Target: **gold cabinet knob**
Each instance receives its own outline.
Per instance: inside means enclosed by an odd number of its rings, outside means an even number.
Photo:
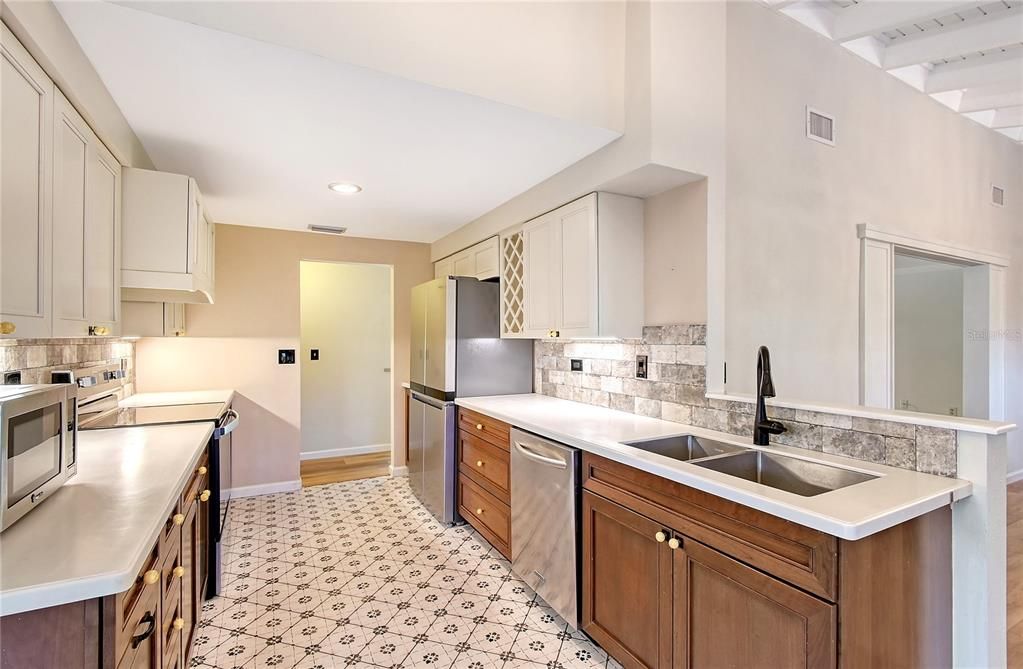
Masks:
[[[477,508],[475,512],[478,516],[483,514],[484,512],[485,511],[481,508]]]
[[[483,430],[484,426],[482,425],[484,424],[478,423],[474,427],[478,430]]]
[[[477,460],[476,462],[476,466],[479,467],[483,467],[485,463],[481,460]]]
[[[655,538],[657,542],[662,543],[666,541],[667,537],[666,533],[662,531],[658,531],[655,535]]]
[[[110,334],[109,327],[93,325],[88,327],[88,334],[91,336],[106,336]]]
[[[196,472],[200,475],[204,475],[207,473],[208,469],[206,466],[200,466]]]
[[[184,621],[182,617],[178,617],[173,620],[172,625],[175,630],[179,630],[183,629],[184,625]]]
[[[179,526],[183,524],[185,520],[185,516],[179,513],[172,516],[172,520],[173,524]]]
[[[9,334],[13,334],[16,330],[16,324],[12,322],[8,321],[0,321],[0,334],[6,335]]]
[[[673,537],[668,541],[668,545],[672,550],[680,548],[681,543],[679,539],[675,537]]]
[[[179,565],[174,568],[172,573],[175,577],[180,578],[184,577],[185,571],[184,567]]]
[[[208,490],[204,490],[199,494],[198,499],[201,502],[207,502],[211,495],[211,491],[207,489]]]
[[[145,584],[150,585],[157,583],[160,579],[160,571],[153,569],[146,571],[143,575],[143,580]]]

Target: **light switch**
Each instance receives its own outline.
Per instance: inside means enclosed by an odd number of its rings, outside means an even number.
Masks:
[[[311,349],[310,352],[310,359],[314,361],[319,360],[319,350],[317,349]]]

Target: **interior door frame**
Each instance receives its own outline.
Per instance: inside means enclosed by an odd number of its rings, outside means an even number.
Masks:
[[[987,348],[987,403],[989,420],[1004,419],[1004,389],[1005,271],[1009,264],[1007,256],[918,238],[867,224],[858,224],[856,233],[860,241],[860,323],[859,400],[862,405],[890,409],[894,408],[894,259],[897,251],[909,251],[916,254],[970,266],[967,273],[973,279],[966,288],[974,291],[975,299],[987,299],[988,317],[985,332],[979,334]]]

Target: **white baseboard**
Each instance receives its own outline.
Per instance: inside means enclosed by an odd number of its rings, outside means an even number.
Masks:
[[[304,452],[300,453],[300,461],[311,460],[382,452],[391,450],[391,444],[373,444],[369,445]]]
[[[232,498],[248,497],[300,490],[302,486],[301,480],[294,480],[290,481],[283,481],[249,486],[237,487],[230,490]]]
[[[1023,480],[1023,469],[1020,469],[1013,472],[1009,472],[1007,476],[1007,485],[1018,481]]]
[[[408,476],[408,466],[400,466],[396,467],[392,465],[389,468],[391,477],[403,477]]]

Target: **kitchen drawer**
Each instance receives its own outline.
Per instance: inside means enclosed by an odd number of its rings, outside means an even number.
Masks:
[[[170,596],[164,599],[162,609],[162,663],[163,669],[177,669],[181,666],[182,654],[182,643],[184,624],[181,607],[182,603],[180,588],[171,591]]]
[[[208,479],[208,454],[204,452],[196,466],[190,478],[181,495],[180,505],[182,510],[187,510],[190,503],[197,498],[205,486]]]
[[[506,451],[510,451],[510,425],[485,415],[459,407],[459,428],[475,435]]]
[[[485,538],[507,558],[510,559],[510,508],[465,475],[459,475],[458,489],[459,512],[467,522],[480,532]]]
[[[459,430],[459,470],[507,505],[510,500],[510,474],[509,453],[465,430]]]
[[[171,596],[180,595],[185,570],[182,561],[180,530],[175,540],[168,543],[166,552],[161,555],[161,590],[164,603]]]
[[[180,530],[185,518],[182,512],[182,507],[176,503],[170,514],[169,514],[161,531],[158,542],[158,551],[161,565],[170,553],[176,550],[175,546],[179,546],[180,542]]]
[[[586,453],[583,457],[584,488],[625,506],[756,568],[831,601],[837,599],[837,539],[829,535],[601,457]]]
[[[128,655],[134,655],[139,648],[149,645],[148,637],[132,643],[133,636],[140,636],[147,630],[148,620],[155,627],[159,622],[159,605],[161,597],[161,574],[158,548],[154,547],[132,585],[129,589],[113,597],[115,638],[114,643],[115,655],[119,660]],[[132,666],[129,661],[126,666]]]

